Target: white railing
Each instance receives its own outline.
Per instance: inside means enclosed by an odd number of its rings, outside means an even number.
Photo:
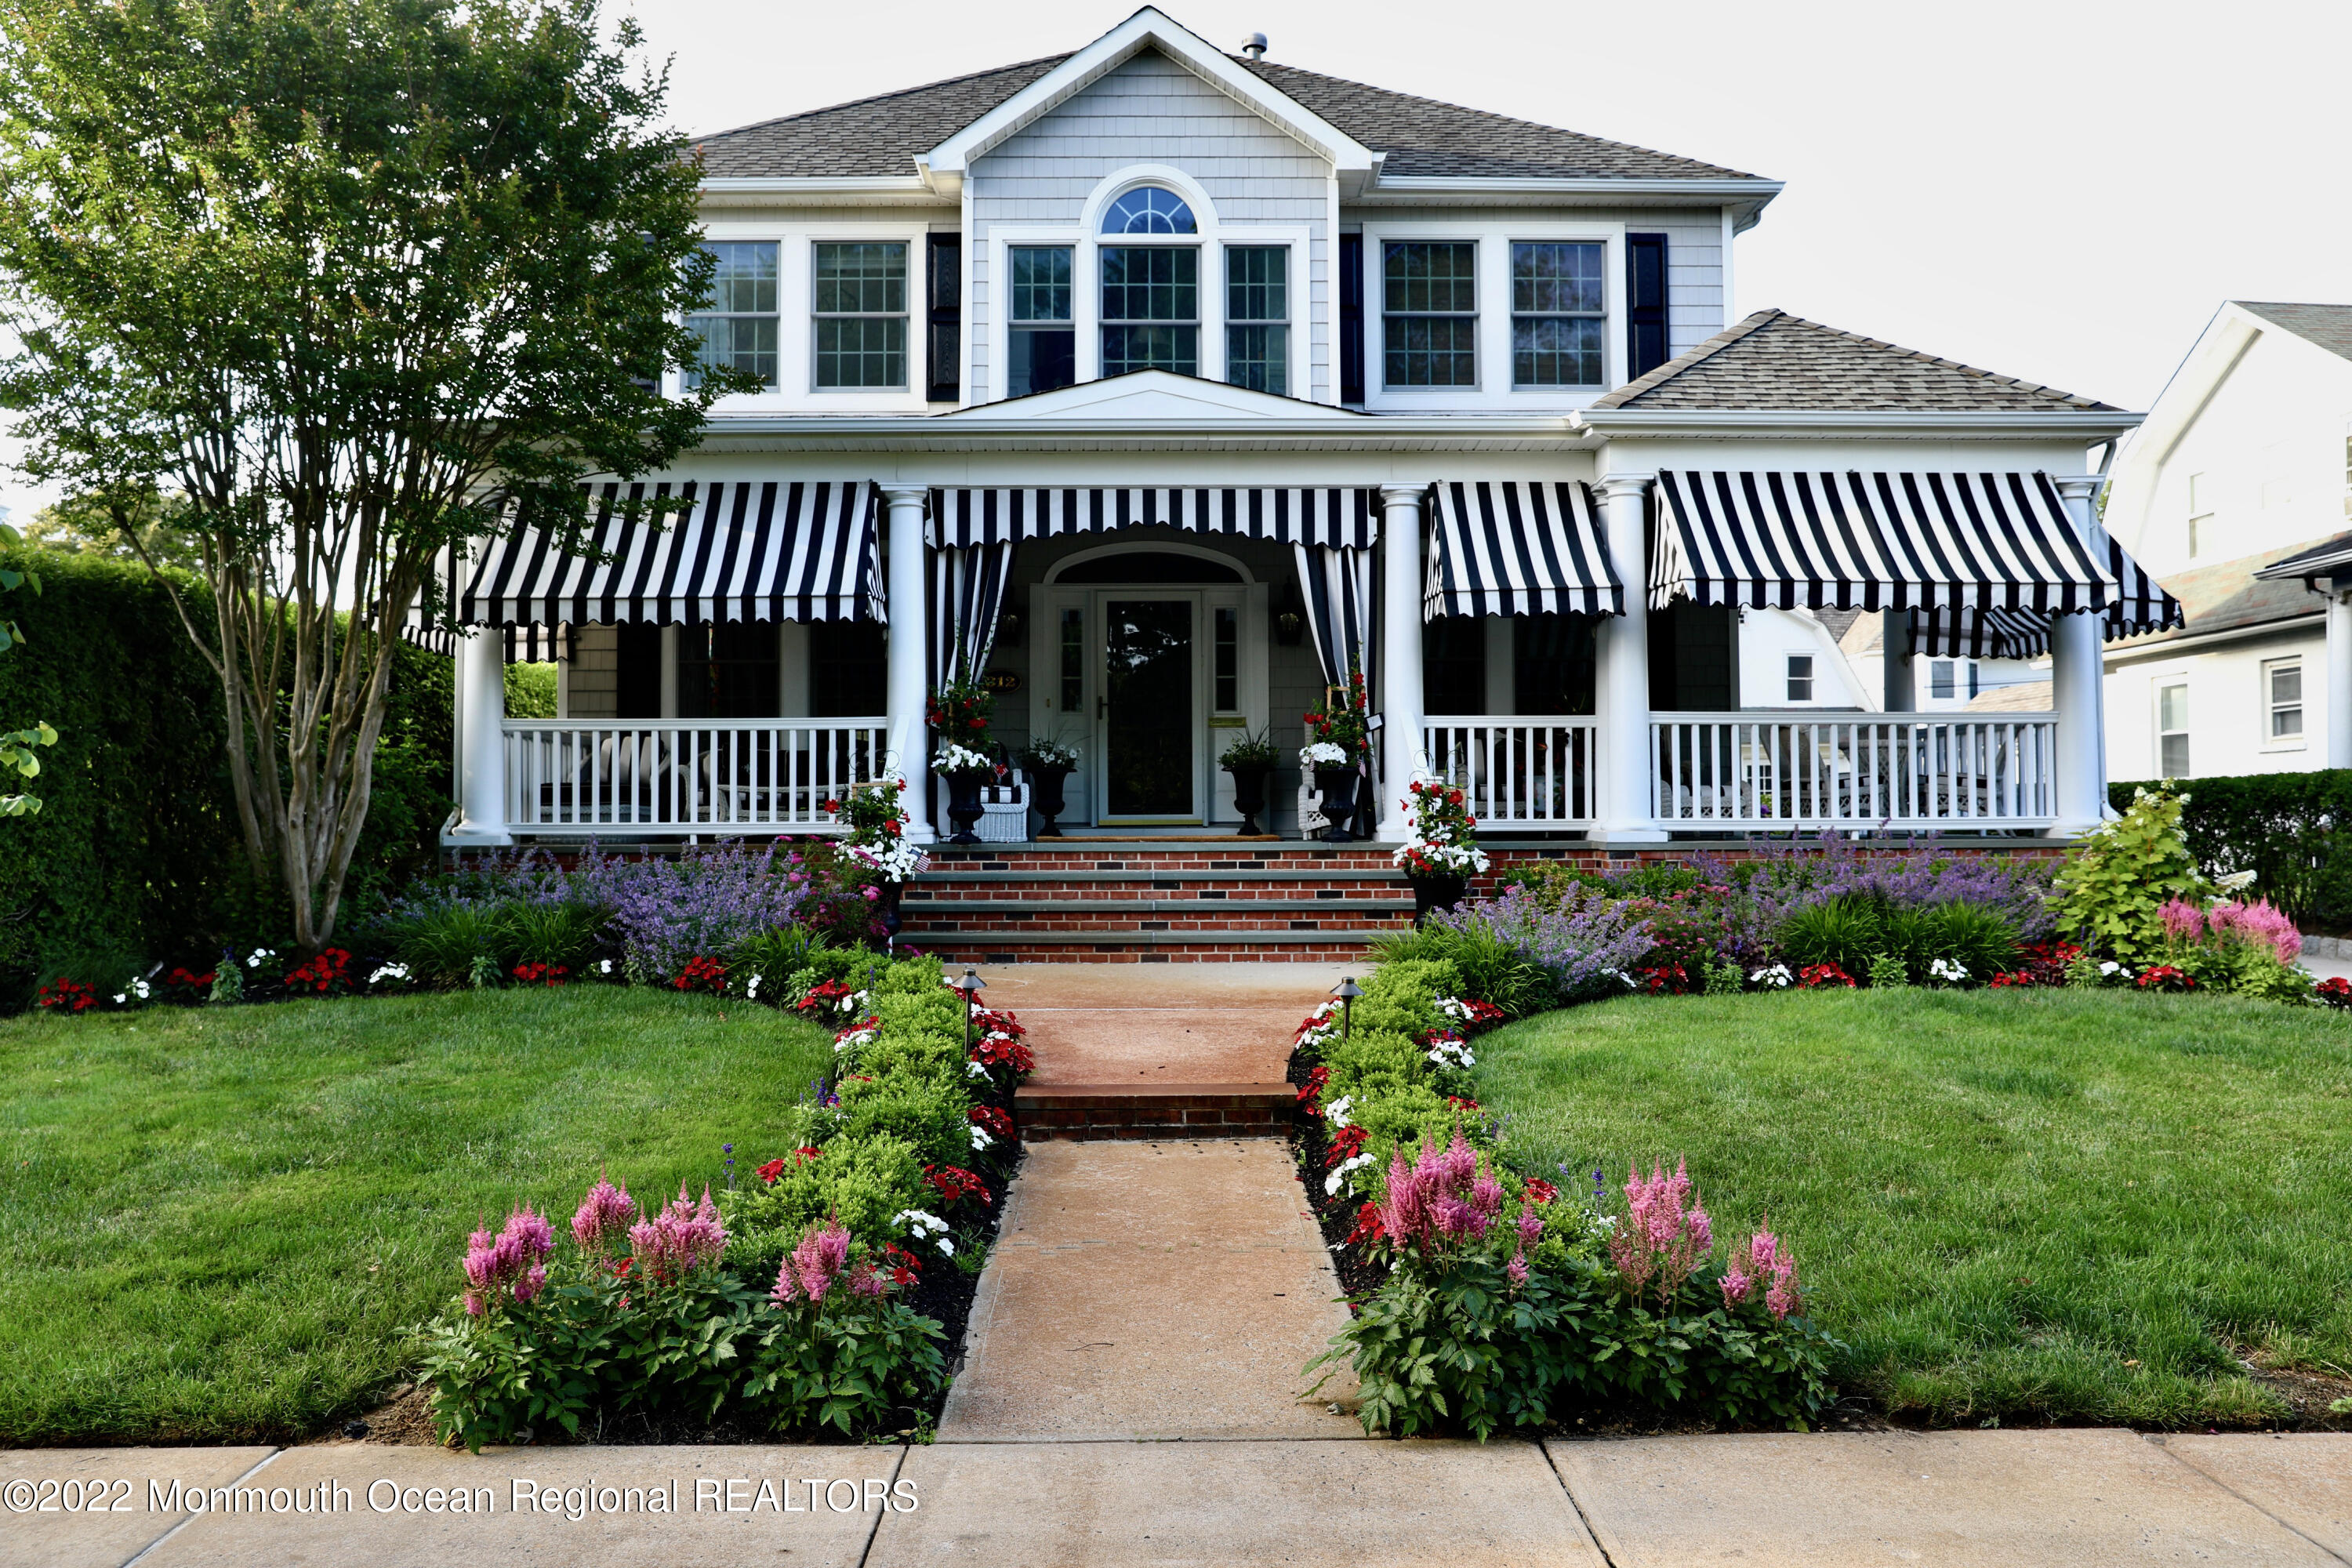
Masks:
[[[1431,773],[1465,791],[1469,811],[1483,829],[1513,826],[1557,827],[1590,824],[1597,816],[1597,720],[1448,715],[1424,719],[1423,747]]]
[[[1649,726],[1652,816],[1668,829],[1804,826],[2039,827],[2055,820],[2056,714],[2029,713],[1990,718],[1937,717],[1804,718],[1721,713],[1654,716]]]
[[[831,720],[507,720],[503,724],[509,828],[594,833],[621,827],[658,832],[825,831],[838,826],[824,806],[856,783],[880,779],[887,770],[886,721],[878,717]]]

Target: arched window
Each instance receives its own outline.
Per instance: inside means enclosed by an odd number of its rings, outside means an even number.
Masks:
[[[1105,215],[1101,232],[1106,235],[1191,235],[1199,232],[1193,213],[1183,200],[1164,187],[1146,185],[1127,192],[1111,203]]]

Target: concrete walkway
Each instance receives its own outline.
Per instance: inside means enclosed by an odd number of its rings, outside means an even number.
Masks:
[[[0,1451],[0,1563],[28,1568],[324,1568],[550,1565],[575,1568],[731,1568],[770,1563],[804,1568],[1289,1563],[1449,1568],[1675,1568],[1735,1562],[1751,1568],[1824,1568],[1913,1563],[1963,1568],[2212,1563],[2245,1568],[2341,1568],[2352,1560],[2352,1435],[2143,1437],[2114,1429],[1689,1437],[1539,1444],[1333,1441],[943,1443],[926,1447],[546,1448],[480,1455],[338,1442],[292,1449]],[[45,1481],[131,1481],[119,1511],[13,1511]],[[190,1490],[243,1479],[244,1511],[188,1511]],[[177,1479],[181,1507],[151,1507],[151,1480],[167,1499]],[[484,1508],[452,1512],[456,1492]]]

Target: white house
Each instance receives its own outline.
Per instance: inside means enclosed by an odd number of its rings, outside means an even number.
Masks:
[[[2119,457],[2104,518],[2110,532],[2184,603],[2188,625],[2114,644],[2106,653],[2108,768],[2116,778],[2194,777],[2352,766],[2352,305],[2227,301],[2215,315]]]
[[[1340,79],[1265,58],[1262,40],[1228,55],[1149,7],[1076,51],[704,137],[702,198],[719,281],[699,329],[712,355],[762,377],[767,390],[722,401],[701,448],[632,491],[691,499],[666,531],[606,519],[598,554],[572,556],[525,530],[463,567],[462,807],[449,842],[826,829],[825,802],[850,780],[923,768],[926,694],[952,672],[988,678],[1007,742],[1056,735],[1081,753],[1064,820],[1118,830],[1229,833],[1239,817],[1217,753],[1244,729],[1296,752],[1302,714],[1355,669],[1371,682],[1382,835],[1417,774],[1458,779],[1489,834],[1569,835],[1615,846],[1810,826],[2067,835],[2099,818],[2098,671],[2099,638],[2174,624],[2179,609],[2099,529],[2084,453],[2133,427],[2135,414],[1769,310],[1727,318],[1736,246],[1781,187],[1739,171]],[[1982,715],[1918,692],[1923,661],[2047,654],[2053,708]],[[561,717],[510,721],[498,708],[499,649],[527,630],[562,658]],[[1813,609],[1882,620],[1903,650],[1872,692],[1836,668],[1837,640]],[[939,807],[916,799],[913,835],[933,834]]]

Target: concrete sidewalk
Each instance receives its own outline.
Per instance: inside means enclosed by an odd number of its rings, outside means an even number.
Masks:
[[[1916,1563],[1984,1568],[2197,1563],[2340,1568],[2352,1561],[2352,1435],[2170,1436],[2082,1429],[1685,1437],[1538,1444],[1284,1440],[938,1444],[928,1447],[551,1447],[468,1456],[423,1448],[336,1442],[292,1449],[16,1450],[0,1453],[0,1563],[34,1568],[214,1568],[419,1565],[718,1568],[763,1563],[863,1568],[1261,1563],[1672,1568],[1735,1561],[1757,1568]],[[24,1500],[87,1499],[45,1482],[106,1480],[105,1512],[47,1510]],[[236,1482],[247,1489],[243,1512],[189,1510],[192,1491]],[[167,1501],[178,1479],[180,1507],[152,1507],[151,1480]],[[478,1509],[452,1511],[458,1491]]]

